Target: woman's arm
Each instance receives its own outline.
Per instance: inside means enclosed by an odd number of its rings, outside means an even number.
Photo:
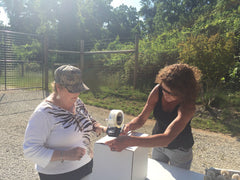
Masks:
[[[65,151],[60,151],[56,150],[54,151],[52,156],[51,161],[62,161],[67,160],[72,161],[79,160],[85,155],[86,151],[84,148],[78,147],[76,147],[69,150]]]
[[[86,151],[87,150],[81,147],[76,147],[66,151],[61,151],[52,149],[45,146],[45,143],[50,133],[51,129],[52,126],[48,116],[47,116],[45,112],[41,111],[34,113],[31,118],[26,129],[23,147],[25,157],[35,163],[43,167],[46,167],[49,162],[52,161],[62,161],[67,160],[72,161],[79,160],[85,155]]]
[[[156,85],[152,90],[149,95],[146,103],[141,113],[136,117],[132,119],[129,123],[125,125],[124,129],[124,133],[126,133],[131,130],[135,130],[143,126],[148,118],[152,112],[158,100],[159,89],[159,85]]]
[[[92,122],[93,126],[93,130],[96,134],[98,136],[102,134],[100,133],[104,133],[102,132],[106,133],[106,129],[108,129],[104,126],[103,126],[92,117],[89,113],[85,105],[81,99],[79,98],[81,104],[81,108],[87,117],[89,117],[89,118]]]
[[[111,149],[117,151],[121,151],[127,147],[130,146],[152,147],[165,147],[175,139],[183,130],[186,126],[187,124],[192,118],[194,114],[195,110],[195,106],[193,105],[187,105],[189,106],[181,107],[179,108],[177,117],[173,120],[173,121],[167,128],[164,133],[160,134],[157,134],[145,137],[127,136],[119,136],[118,138],[111,141],[106,142],[106,144],[110,146]]]
[[[43,167],[46,167],[47,165],[51,160],[54,150],[49,148],[46,148],[44,145],[46,141],[48,134],[50,134],[51,128],[50,129],[51,126],[48,120],[48,116],[42,111],[38,111],[34,112],[29,121],[26,129],[25,134],[23,146],[24,157],[39,165]]]

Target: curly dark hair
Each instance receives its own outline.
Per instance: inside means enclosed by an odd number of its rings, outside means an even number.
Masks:
[[[194,102],[195,102],[200,89],[200,84],[201,72],[197,67],[191,66],[187,64],[174,64],[167,66],[160,70],[156,78],[155,82],[161,85],[163,83],[171,89],[171,91],[182,99],[182,101],[187,103]]]

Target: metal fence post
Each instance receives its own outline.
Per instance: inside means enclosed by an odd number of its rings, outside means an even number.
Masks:
[[[82,73],[84,69],[84,40],[81,40],[80,43],[80,66]]]
[[[44,80],[45,83],[44,87],[45,93],[46,91],[46,96],[50,95],[49,94],[49,92],[48,81],[49,81],[48,76],[48,38],[45,34],[43,42],[43,49],[44,53],[43,51],[44,54],[43,59],[44,57],[43,62],[44,60],[43,64]]]
[[[7,90],[7,54],[6,56],[7,48],[7,40],[6,42],[7,37],[6,39],[7,33],[5,33],[4,36],[4,80],[5,90]]]
[[[137,34],[135,37],[135,59],[134,74],[134,80],[133,85],[135,90],[136,88],[137,77],[138,69],[138,59],[139,49],[138,51],[139,47],[139,38]]]

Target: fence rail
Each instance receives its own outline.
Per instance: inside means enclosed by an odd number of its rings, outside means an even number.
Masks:
[[[84,54],[88,55],[92,54],[90,55],[95,54],[115,54],[128,53],[132,53],[136,51],[134,50],[120,50],[116,51],[118,50],[114,51],[88,51],[84,52],[78,51],[69,51],[57,50],[53,50],[49,49],[48,51],[53,53],[66,54]]]

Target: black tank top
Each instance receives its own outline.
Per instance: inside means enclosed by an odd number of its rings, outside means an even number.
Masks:
[[[162,95],[163,95],[161,86],[159,86],[159,99],[154,109],[153,114],[156,120],[156,122],[152,132],[152,134],[157,134],[164,133],[169,124],[176,118],[179,106],[178,104],[172,112],[167,112],[163,111],[162,106],[162,101],[161,103]],[[192,147],[194,143],[193,137],[191,129],[191,121],[189,121],[189,122],[181,133],[169,144],[167,148],[172,149],[183,148],[187,149]]]

